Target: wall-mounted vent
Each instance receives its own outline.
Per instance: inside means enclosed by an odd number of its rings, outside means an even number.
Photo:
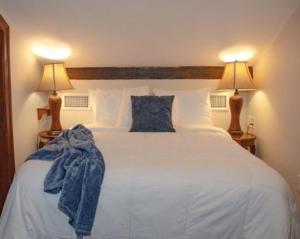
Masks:
[[[65,94],[62,96],[63,102],[63,109],[70,110],[88,110],[92,107],[90,107],[89,96],[88,94]]]
[[[212,110],[228,110],[228,101],[227,97],[228,98],[226,94],[211,94],[210,97],[210,101]]]

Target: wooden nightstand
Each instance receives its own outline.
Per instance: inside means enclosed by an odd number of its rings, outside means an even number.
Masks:
[[[238,143],[243,147],[248,150],[253,154],[255,155],[256,148],[255,145],[256,136],[254,134],[248,133],[244,133],[241,135],[235,135],[233,134],[231,135],[232,139]]]
[[[38,149],[42,148],[45,145],[50,141],[56,138],[58,135],[49,134],[51,133],[48,131],[41,131],[40,133],[39,131],[38,138]]]

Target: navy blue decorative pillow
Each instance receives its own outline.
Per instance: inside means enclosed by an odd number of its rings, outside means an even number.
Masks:
[[[172,122],[172,108],[174,96],[131,96],[132,108],[132,126],[130,132],[175,132]]]

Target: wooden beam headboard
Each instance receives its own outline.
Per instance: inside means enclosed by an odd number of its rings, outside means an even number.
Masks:
[[[132,80],[161,79],[166,79],[170,80],[175,79],[193,79],[197,80],[206,79],[221,79],[224,70],[224,66],[184,66],[180,67],[91,67],[71,68],[67,68],[67,72],[71,80],[90,80],[94,79],[105,80],[117,80],[128,79]],[[250,72],[253,77],[253,68],[249,67]]]

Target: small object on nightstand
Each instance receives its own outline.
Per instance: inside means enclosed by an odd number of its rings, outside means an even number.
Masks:
[[[39,131],[38,138],[38,149],[42,148],[44,146],[49,142],[54,139],[59,135],[57,134],[53,134],[53,132],[49,131],[41,131],[40,133]]]
[[[231,134],[232,139],[238,143],[243,147],[248,150],[253,154],[255,155],[256,148],[255,145],[256,136],[254,134],[248,133],[244,133],[241,135]]]

